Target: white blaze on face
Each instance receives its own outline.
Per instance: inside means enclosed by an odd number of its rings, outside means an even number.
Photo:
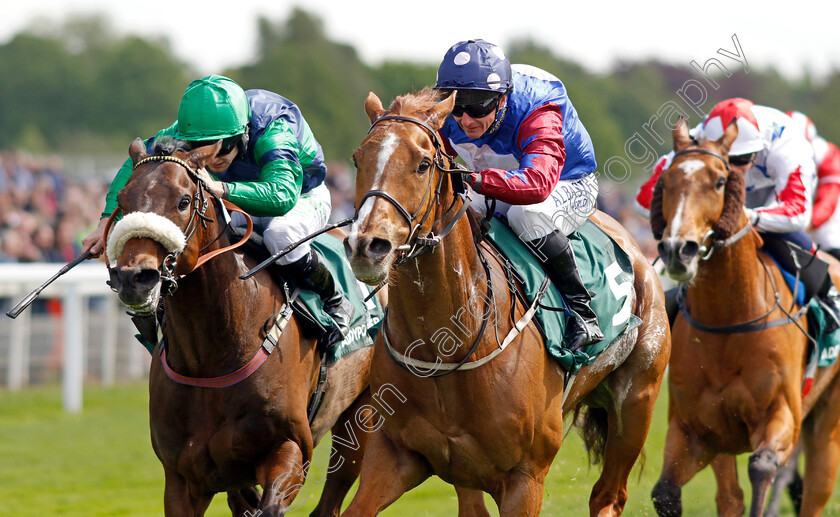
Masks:
[[[671,232],[670,239],[677,239],[682,222],[683,213],[685,202],[685,195],[681,194],[678,206],[675,214],[670,224],[671,228]]]
[[[370,190],[379,190],[384,172],[387,165],[398,146],[400,139],[396,134],[391,133],[386,136],[381,145],[377,159],[376,174]],[[372,196],[367,198],[361,207],[359,207],[359,216],[352,226],[348,241],[352,249],[356,249],[356,240],[360,225],[369,215],[376,200],[376,196]]]
[[[688,160],[681,163],[677,166],[687,177],[690,176],[697,171],[702,169],[706,166],[704,162],[700,160],[696,159]]]

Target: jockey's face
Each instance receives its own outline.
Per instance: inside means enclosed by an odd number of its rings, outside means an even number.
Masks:
[[[206,166],[207,169],[214,173],[218,174],[227,170],[238,153],[238,146],[233,146],[231,150],[226,154],[217,154]]]
[[[461,116],[452,115],[465,133],[467,137],[474,139],[480,138],[491,126],[495,120],[496,115],[506,101],[506,97],[503,97],[498,104],[497,107],[488,114],[482,117],[474,118],[465,110]]]
[[[750,170],[753,166],[755,161],[755,153],[750,154],[734,156],[730,154],[729,159],[730,168],[743,174]]]

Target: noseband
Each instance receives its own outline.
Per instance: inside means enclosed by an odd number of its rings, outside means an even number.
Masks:
[[[253,227],[253,222],[249,215],[235,205],[226,200],[223,200],[210,190],[194,169],[185,160],[169,155],[154,155],[142,159],[135,164],[132,170],[136,170],[141,165],[153,162],[173,162],[183,167],[197,186],[196,193],[192,202],[193,209],[184,231],[185,239],[185,245],[183,249],[170,251],[162,262],[159,270],[164,288],[161,292],[162,295],[172,295],[178,288],[177,280],[189,273],[176,277],[177,260],[183,252],[198,228],[199,222],[206,230],[208,221],[213,223],[213,219],[205,215],[208,207],[208,200],[205,195],[205,191],[209,193],[219,202],[226,225],[230,223],[230,216],[228,210],[240,212],[245,216],[247,225],[246,233],[244,237],[234,244],[214,251],[200,257],[190,272],[195,270],[212,258],[222,253],[240,246],[249,240]],[[111,216],[104,230],[103,239],[106,243],[108,234],[117,216],[123,210],[118,206]],[[222,233],[198,252],[203,251],[220,237]],[[106,266],[110,272],[111,267],[106,254]]]
[[[360,199],[359,209],[369,197],[380,197],[389,202],[407,222],[411,230],[405,243],[396,249],[404,255],[395,263],[399,265],[423,253],[433,250],[452,229],[457,221],[465,214],[472,198],[468,195],[462,201],[462,206],[453,218],[437,236],[431,230],[426,237],[416,236],[431,214],[434,206],[440,204],[440,194],[446,174],[459,174],[469,171],[455,162],[444,150],[438,134],[431,126],[416,118],[397,115],[387,115],[378,119],[371,125],[368,134],[380,123],[389,120],[403,121],[417,125],[424,129],[429,136],[435,149],[433,164],[436,169],[442,173],[434,193],[435,203],[430,203],[419,222],[415,222],[432,189],[432,174],[429,174],[429,183],[417,210],[412,214],[395,198],[384,190],[370,190]],[[458,198],[455,176],[453,176],[452,186],[456,194],[451,205],[437,222],[443,219],[452,209]],[[353,219],[358,221],[358,208]],[[446,167],[445,162],[451,164],[454,168]]]

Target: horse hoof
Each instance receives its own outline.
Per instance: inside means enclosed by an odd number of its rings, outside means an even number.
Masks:
[[[660,517],[678,517],[682,515],[681,500],[681,491],[679,487],[667,482],[658,482],[654,487],[651,494],[655,510]]]

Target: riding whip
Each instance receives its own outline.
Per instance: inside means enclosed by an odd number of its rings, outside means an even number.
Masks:
[[[10,318],[14,319],[36,299],[44,289],[59,277],[80,263],[92,257],[94,255],[89,249],[62,267],[59,271],[43,284],[30,293],[9,311],[5,313]]]
[[[309,241],[322,234],[334,229],[350,224],[355,221],[355,216],[333,224],[328,225],[279,251],[250,270],[239,276],[239,279],[246,280],[264,269],[281,257],[287,254],[299,246]]]

